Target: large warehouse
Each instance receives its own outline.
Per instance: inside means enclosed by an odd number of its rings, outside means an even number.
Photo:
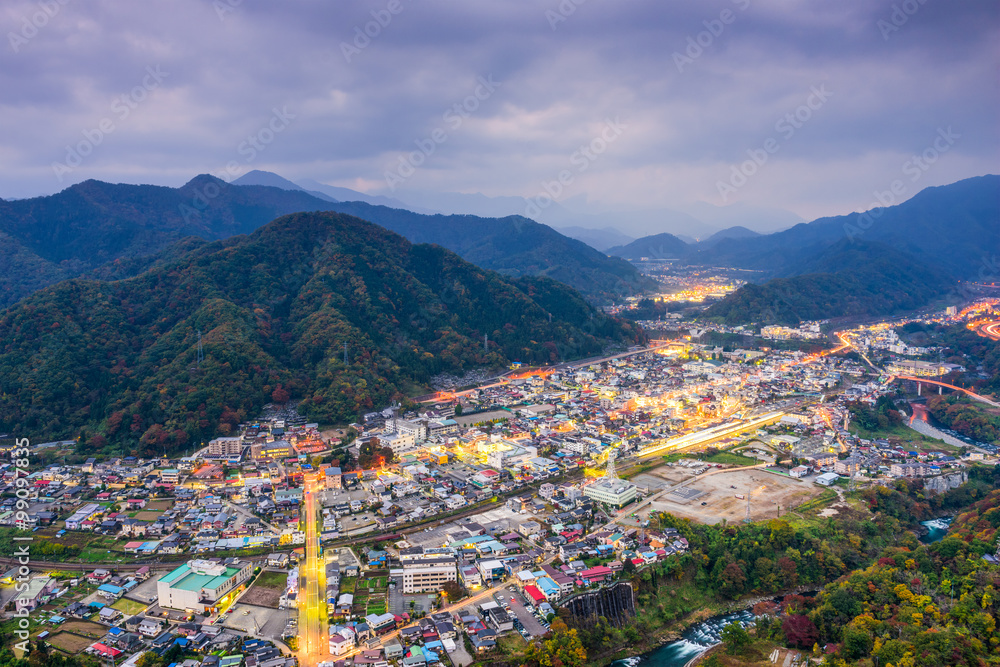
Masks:
[[[192,560],[160,578],[157,583],[158,602],[162,607],[207,613],[214,607],[228,594],[235,591],[252,576],[254,567],[252,562],[229,559],[222,562],[203,560]]]

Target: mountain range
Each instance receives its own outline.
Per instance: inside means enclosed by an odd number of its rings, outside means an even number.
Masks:
[[[597,312],[572,289],[545,277],[510,278],[479,268],[438,245],[412,244],[400,235],[354,217],[330,212],[285,215],[248,234],[211,242],[193,241],[184,251],[131,278],[120,280],[72,279],[44,288],[0,313],[0,429],[22,428],[40,437],[65,438],[82,433],[82,451],[138,443],[140,455],[159,454],[225,432],[269,402],[301,399],[300,412],[323,423],[341,423],[420,390],[435,373],[505,365],[511,361],[546,363],[598,353],[609,343],[630,344],[644,340],[638,329]]]
[[[327,210],[355,213],[419,242],[437,243],[489,268],[513,275],[548,275],[572,285],[594,301],[609,301],[650,286],[650,281],[622,259],[611,258],[581,242],[562,235],[548,227],[518,216],[496,219],[461,216],[424,215],[371,202],[340,202],[326,192],[310,192],[298,186],[233,185],[203,174],[179,188],[144,185],[118,185],[89,180],[54,195],[24,200],[0,201],[0,307],[7,307],[44,286],[80,275],[125,277],[156,262],[158,253],[176,254],[171,245],[190,235],[209,241],[249,233],[279,216],[291,213]]]
[[[609,253],[633,260],[641,258],[676,259],[680,264],[753,269],[769,282],[745,286],[704,313],[730,323],[753,322],[795,323],[800,320],[847,316],[879,316],[924,306],[947,292],[958,280],[996,279],[1000,242],[1000,176],[986,175],[944,186],[927,188],[901,204],[848,215],[823,218],[765,236],[741,227],[724,230],[699,243],[689,244],[667,233],[640,238],[626,245],[609,249]]]

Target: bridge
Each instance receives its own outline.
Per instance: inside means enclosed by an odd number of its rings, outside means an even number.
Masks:
[[[975,400],[982,402],[995,407],[1000,407],[1000,403],[995,402],[987,398],[977,394],[965,388],[926,378],[909,376],[895,376],[891,379],[906,380],[918,383],[918,395],[920,390],[920,385],[927,384],[938,386],[940,394],[940,388],[948,388],[954,390],[963,392]]]

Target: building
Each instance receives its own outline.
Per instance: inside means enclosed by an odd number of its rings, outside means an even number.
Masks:
[[[457,581],[457,568],[456,557],[449,555],[440,554],[434,556],[410,559],[402,561],[403,579],[403,593],[438,592],[446,581]]]
[[[28,583],[26,589],[21,591],[15,598],[15,607],[18,612],[25,610],[30,612],[46,602],[50,598],[56,587],[56,580],[46,576],[38,576],[31,579]]]
[[[790,476],[796,478],[800,478],[805,476],[809,474],[810,468],[806,466],[797,466],[789,470]]]
[[[584,487],[583,491],[585,496],[599,502],[618,507],[624,506],[636,498],[637,492],[636,485],[626,480],[604,477]]]
[[[243,455],[243,445],[242,438],[238,437],[219,437],[210,441],[208,447],[208,455],[212,457],[218,458]]]
[[[816,477],[814,482],[823,486],[830,486],[834,484],[839,480],[840,476],[836,473],[825,473]]]
[[[269,458],[274,459],[284,459],[298,454],[292,444],[286,440],[276,440],[269,443],[252,444],[251,449],[251,457],[256,460]]]
[[[253,562],[230,559],[222,563],[204,560],[192,560],[160,578],[157,583],[158,602],[162,607],[185,610],[190,609],[200,613],[214,607],[229,594],[235,591],[253,575]]]
[[[954,364],[915,360],[905,360],[890,363],[887,368],[887,371],[896,375],[901,375],[923,377],[935,377],[944,375],[954,371],[965,371],[964,367]]]
[[[852,475],[860,470],[865,461],[860,456],[852,455],[844,459],[837,461],[834,466],[835,472],[842,475]]]
[[[932,474],[932,467],[924,463],[916,462],[914,463],[893,463],[890,468],[890,474],[894,477],[922,477]]]
[[[325,469],[325,484],[327,489],[336,490],[341,490],[343,485],[343,474],[340,467],[331,466]]]

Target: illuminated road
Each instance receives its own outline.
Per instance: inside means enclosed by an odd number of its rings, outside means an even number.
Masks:
[[[742,420],[716,426],[692,433],[656,441],[639,452],[638,457],[652,456],[696,446],[705,445],[777,422],[787,413],[781,411],[773,411],[759,417],[744,421]]]
[[[558,370],[569,369],[603,363],[612,360],[636,355],[670,346],[671,341],[652,341],[653,345],[640,349],[604,357],[560,364],[555,366],[525,371],[518,373],[507,373],[500,380],[487,384],[480,385],[474,388],[458,392],[441,391],[431,395],[419,397],[414,400],[420,403],[425,403],[450,400],[454,400],[460,397],[470,395],[481,390],[507,385],[513,379],[523,379],[535,375],[541,375],[546,376]]]
[[[976,332],[980,335],[995,341],[1000,341],[1000,320],[996,321],[992,321],[984,322],[976,327]]]
[[[327,606],[325,584],[325,561],[320,555],[320,534],[317,526],[318,506],[321,488],[314,473],[305,476],[302,516],[305,524],[305,557],[300,565],[298,602],[299,606],[298,639],[298,655],[300,667],[312,667],[327,659],[329,652],[329,643],[326,627]]]

